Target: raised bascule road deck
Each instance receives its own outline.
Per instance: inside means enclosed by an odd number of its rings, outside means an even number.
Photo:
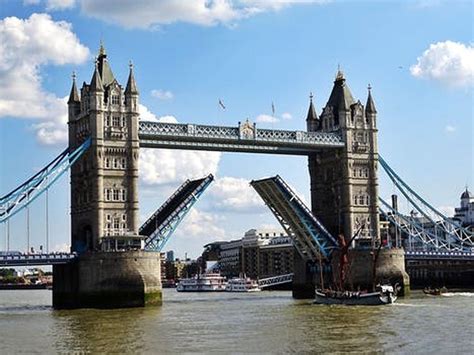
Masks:
[[[163,148],[197,150],[280,154],[293,155],[306,155],[322,149],[333,148],[340,148],[345,146],[342,136],[338,133],[293,131],[264,129],[257,128],[255,124],[248,122],[240,122],[238,127],[218,126],[191,124],[181,124],[141,121],[139,125],[139,131],[140,147],[149,148]]]

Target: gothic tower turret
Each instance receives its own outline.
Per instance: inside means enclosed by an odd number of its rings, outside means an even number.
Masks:
[[[310,93],[310,104],[306,120],[307,130],[309,132],[313,132],[318,130],[320,125],[320,122],[316,112],[316,110],[313,104],[313,95],[314,94]]]
[[[138,92],[132,69],[125,92],[114,76],[107,59],[105,48],[101,44],[90,84],[84,83],[81,89],[81,99],[77,101],[78,96],[74,79],[69,106],[69,145],[73,150],[88,137],[92,138],[91,148],[71,168],[71,216],[72,250],[77,252],[104,249],[104,240],[115,236],[121,243],[129,237],[138,237],[138,153],[139,149],[138,132]]]
[[[309,157],[309,168],[311,184],[311,197],[313,213],[320,219],[333,235],[342,234],[348,240],[361,228],[358,244],[369,244],[379,239],[378,192],[377,166],[378,162],[376,115],[375,107],[369,88],[369,95],[365,110],[360,101],[355,101],[342,72],[338,70],[331,94],[321,116],[320,126],[322,131],[340,133],[345,143],[345,147],[338,150],[318,153]]]

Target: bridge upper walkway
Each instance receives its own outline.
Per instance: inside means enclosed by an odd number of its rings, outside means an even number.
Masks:
[[[306,155],[322,149],[343,147],[345,143],[339,133],[311,132],[279,130],[261,129],[248,122],[240,123],[238,127],[201,125],[195,124],[180,124],[156,122],[140,121],[139,128],[140,147],[149,148],[162,148],[219,151],[245,152],[296,155]]]
[[[285,230],[292,239],[297,250],[304,259],[315,261],[319,259],[320,255],[324,258],[329,258],[332,252],[337,246],[337,242],[333,237],[316,218],[309,209],[289,186],[277,175],[275,177],[252,181],[251,184],[267,205]]]

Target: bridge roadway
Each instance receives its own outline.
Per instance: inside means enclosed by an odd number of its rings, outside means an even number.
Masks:
[[[190,124],[183,124],[142,121],[139,124],[139,132],[140,146],[146,148],[162,148],[195,150],[240,152],[297,155],[306,155],[322,149],[344,147],[345,144],[341,135],[336,132],[312,132],[279,130],[261,129],[248,121],[239,123],[237,127]]]

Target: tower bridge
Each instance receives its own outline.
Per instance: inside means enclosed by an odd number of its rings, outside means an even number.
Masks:
[[[311,95],[306,122],[306,132],[263,129],[248,120],[239,123],[236,127],[139,121],[139,92],[131,65],[125,90],[113,75],[105,50],[101,45],[92,79],[78,90],[74,76],[68,104],[69,146],[59,160],[62,164],[52,163],[11,193],[0,198],[0,222],[4,222],[32,202],[51,185],[53,173],[56,178],[70,167],[71,190],[71,262],[64,264],[55,257],[54,276],[55,280],[53,301],[54,307],[104,307],[137,306],[161,303],[160,258],[158,253],[189,210],[213,180],[212,175],[199,180],[187,181],[140,227],[138,221],[138,161],[140,147],[297,155],[307,156],[310,177],[311,207],[307,207],[279,176],[251,183],[293,240],[299,256],[295,258],[295,272],[293,277],[294,297],[313,297],[315,284],[314,267],[318,259],[330,264],[332,255],[340,251],[335,237],[341,235],[348,241],[357,233],[355,245],[370,247],[381,243],[381,213],[394,225],[408,234],[413,223],[400,223],[395,209],[387,211],[385,204],[379,205],[378,178],[377,110],[369,87],[366,104],[354,99],[342,72],[338,71],[327,103],[318,117]],[[381,258],[385,271],[376,275],[378,279],[391,278],[407,285],[408,279],[403,267],[403,251],[396,249],[383,249]],[[370,249],[354,249],[352,261],[355,274],[351,276],[361,284],[372,284],[372,259]],[[449,244],[463,249],[473,247],[472,233],[454,227],[446,222],[451,231]],[[447,245],[433,242],[440,234],[425,236],[427,232],[418,228],[415,237],[431,246]],[[381,166],[403,187],[396,175],[383,160]],[[23,262],[34,262],[34,257],[25,256]]]

